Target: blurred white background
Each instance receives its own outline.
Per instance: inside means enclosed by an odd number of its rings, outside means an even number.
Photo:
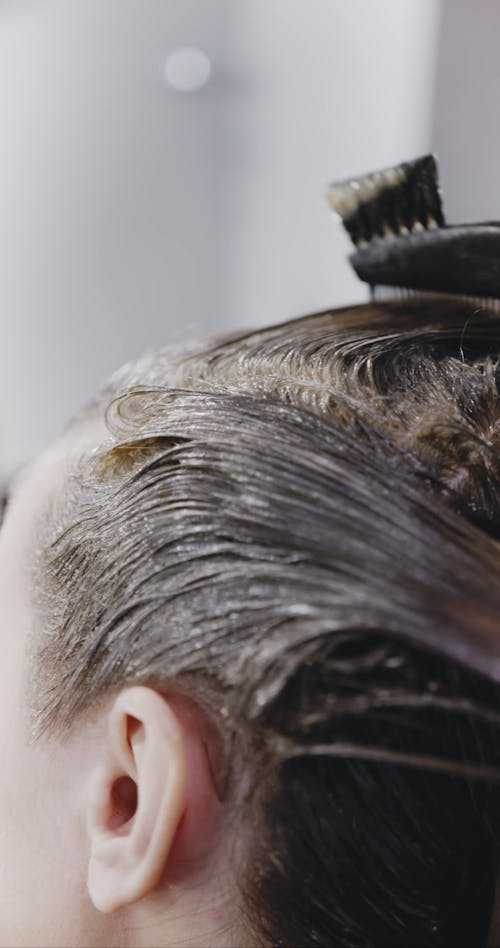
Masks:
[[[461,211],[474,213],[474,175],[489,194],[486,167],[493,169],[487,143],[493,116],[480,117],[494,93],[485,88],[478,109],[474,94],[463,92],[478,67],[487,83],[495,73],[495,108],[500,68],[496,47],[500,5],[492,0],[175,0],[0,0],[0,278],[2,338],[0,372],[0,480],[4,479],[59,434],[65,422],[115,368],[149,348],[222,329],[256,326],[368,298],[347,264],[350,244],[329,210],[323,193],[328,182],[438,150],[445,200],[447,176],[459,182],[449,189]],[[164,63],[178,48],[198,47],[210,60],[211,74],[201,90],[183,93],[168,83]],[[463,164],[458,153],[467,146],[469,201],[460,203]],[[480,213],[494,216],[487,197]],[[474,62],[468,57],[469,42],[475,43]],[[486,58],[481,43],[491,35]],[[498,157],[500,142],[495,112]]]

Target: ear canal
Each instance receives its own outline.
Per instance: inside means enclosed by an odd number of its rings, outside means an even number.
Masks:
[[[112,830],[117,829],[129,823],[134,817],[137,809],[138,797],[137,784],[129,777],[121,777],[116,780],[112,789],[112,812],[108,824],[108,829]]]

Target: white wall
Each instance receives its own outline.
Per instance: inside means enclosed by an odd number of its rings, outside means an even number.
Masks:
[[[5,0],[0,6],[0,292],[0,480],[57,435],[66,419],[116,366],[147,348],[216,329],[263,324],[367,297],[346,263],[349,244],[323,198],[326,182],[422,154],[429,148],[439,0],[213,0]],[[200,46],[212,60],[212,78],[199,93],[182,94],[169,88],[161,70],[167,53],[183,45]]]
[[[496,0],[443,0],[437,63],[435,101],[433,111],[432,145],[438,155],[445,213],[449,223],[500,219],[500,122],[499,118],[500,84],[500,3]]]

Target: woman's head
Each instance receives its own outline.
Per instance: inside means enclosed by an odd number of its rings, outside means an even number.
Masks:
[[[28,739],[5,797],[17,823],[26,818],[45,859],[52,858],[56,890],[64,864],[72,863],[66,885],[69,929],[57,922],[52,944],[98,944],[105,935],[121,944],[311,945],[470,944],[486,939],[495,873],[498,814],[500,635],[500,492],[499,317],[452,302],[431,303],[358,307],[308,316],[277,326],[147,356],[119,371],[68,428],[61,440],[26,471],[3,526],[1,577],[15,635],[6,642],[6,690],[13,696],[12,721],[24,701]],[[25,929],[15,912],[0,935],[22,945]],[[13,753],[21,733],[6,735],[6,753]],[[75,936],[75,911],[82,920],[82,935]],[[20,892],[23,878],[14,874],[11,884]]]

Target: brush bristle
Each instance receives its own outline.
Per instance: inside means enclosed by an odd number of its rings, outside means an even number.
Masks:
[[[345,228],[356,246],[361,246],[375,239],[397,237],[427,229],[442,227],[445,223],[438,183],[436,162],[433,155],[428,155],[411,162],[407,162],[372,173],[329,185],[327,192],[327,198],[334,212],[340,216]]]
[[[469,294],[451,293],[444,291],[414,289],[402,287],[382,285],[372,286],[371,298],[374,303],[408,303],[420,301],[431,303],[444,297],[449,300],[455,300],[459,304],[466,304],[481,310],[487,310],[500,314],[500,299]]]

